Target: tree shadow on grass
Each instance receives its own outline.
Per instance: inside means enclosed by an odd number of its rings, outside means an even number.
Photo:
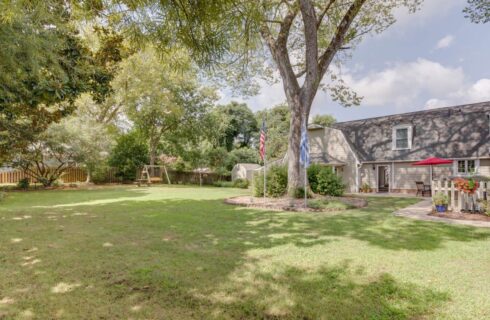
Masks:
[[[297,268],[289,268],[282,274],[258,274],[254,282],[253,290],[240,288],[236,291],[227,292],[227,296],[236,297],[231,302],[227,303],[216,301],[218,313],[234,319],[239,318],[302,319],[413,319],[431,314],[434,310],[448,300],[448,295],[408,283],[397,282],[390,274],[385,273],[367,282],[354,280],[355,276],[349,269],[347,264],[335,267],[323,267],[315,272],[306,272]]]
[[[220,200],[160,200],[146,201],[122,201],[115,204],[100,204],[88,206],[83,209],[100,216],[93,224],[84,224],[83,238],[76,238],[81,226],[81,217],[64,222],[65,234],[61,248],[79,247],[84,254],[69,255],[57,252],[43,260],[46,268],[57,272],[60,264],[64,266],[61,273],[75,267],[82,276],[92,279],[100,289],[100,297],[113,299],[87,311],[87,315],[95,318],[105,314],[109,318],[123,316],[129,303],[150,306],[140,315],[149,318],[158,317],[160,311],[172,318],[266,318],[287,319],[292,318],[315,319],[406,319],[426,316],[448,299],[446,295],[409,283],[401,283],[389,274],[360,276],[346,265],[309,268],[305,263],[302,267],[283,261],[285,253],[280,251],[273,262],[261,253],[273,255],[275,247],[290,245],[297,247],[297,252],[304,252],[303,248],[315,248],[332,241],[338,241],[342,245],[342,238],[358,240],[382,249],[393,250],[435,250],[444,246],[447,241],[472,241],[488,239],[490,233],[470,227],[461,227],[392,217],[392,211],[414,202],[406,199],[374,199],[367,208],[332,214],[287,213],[263,211],[226,205]],[[100,245],[107,241],[115,245],[109,249]],[[44,246],[47,239],[54,241],[46,236],[37,246]],[[49,234],[48,226],[38,232]],[[269,270],[269,262],[279,269]],[[250,254],[251,251],[261,251],[259,255]]]
[[[358,276],[359,270],[353,272],[346,263],[338,266],[323,267],[312,273],[296,268],[287,268],[283,272],[267,273],[256,272],[249,281],[235,280],[220,281],[207,290],[190,290],[175,279],[161,275],[155,279],[149,270],[138,271],[127,284],[134,287],[133,291],[143,291],[140,299],[146,299],[146,303],[158,303],[162,307],[180,315],[193,318],[242,319],[413,319],[428,317],[450,299],[447,294],[412,284],[397,282],[388,272],[367,280],[361,280]]]

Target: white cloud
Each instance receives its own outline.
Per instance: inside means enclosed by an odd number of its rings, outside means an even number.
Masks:
[[[438,41],[436,45],[436,49],[441,49],[449,47],[453,42],[454,41],[454,37],[451,35],[446,35],[446,36],[442,38]]]
[[[473,83],[466,83],[463,87],[458,90],[451,92],[447,92],[444,98],[435,98],[429,99],[425,104],[425,108],[430,109],[460,104],[473,103],[486,101],[490,101],[490,79],[483,78]]]
[[[364,97],[362,104],[368,106],[380,106],[393,105],[399,107],[405,107],[413,104],[422,96],[442,96],[449,92],[453,92],[458,90],[465,84],[465,76],[462,69],[443,66],[440,63],[420,58],[415,61],[406,63],[399,63],[380,71],[370,73],[359,78],[351,74],[347,74],[343,77],[347,84],[359,94]]]
[[[434,18],[440,18],[445,16],[455,7],[463,8],[465,4],[466,0],[426,0],[428,1],[423,1],[418,11],[414,13],[409,13],[405,7],[399,7],[394,10],[394,14],[397,21],[393,27],[389,28],[388,32],[384,32],[383,34],[397,34],[417,26],[423,27],[433,22]]]

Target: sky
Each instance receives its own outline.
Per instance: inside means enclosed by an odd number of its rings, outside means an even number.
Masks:
[[[410,15],[405,9],[396,11],[397,22],[381,34],[369,36],[353,51],[352,57],[342,65],[342,79],[363,98],[360,106],[346,108],[331,100],[327,92],[319,90],[312,106],[312,114],[332,114],[339,122],[373,117],[490,100],[490,24],[474,24],[461,13],[467,0],[425,0],[420,10]],[[224,103],[233,100],[246,102],[251,109],[255,111],[271,107],[285,101],[281,82],[270,86],[264,83],[258,95],[246,98],[237,98],[224,94],[220,102]]]

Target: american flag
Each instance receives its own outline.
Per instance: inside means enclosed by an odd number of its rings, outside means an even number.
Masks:
[[[260,134],[260,142],[259,151],[262,161],[264,161],[265,157],[265,153],[266,135],[266,128],[265,117],[263,120],[261,129]]]

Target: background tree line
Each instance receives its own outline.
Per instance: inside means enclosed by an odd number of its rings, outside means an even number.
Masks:
[[[88,172],[87,182],[102,181],[109,167],[116,167],[122,180],[134,180],[136,169],[145,164],[164,164],[177,170],[193,170],[197,168],[207,168],[226,176],[237,162],[259,163],[257,145],[260,125],[263,117],[267,117],[268,135],[267,158],[272,159],[283,157],[286,151],[290,119],[289,110],[284,104],[254,113],[245,103],[231,102],[225,105],[217,105],[218,95],[214,86],[202,78],[202,74],[188,51],[182,48],[173,48],[163,53],[151,45],[137,46],[115,29],[86,20],[84,8],[62,5],[58,2],[23,1],[12,7],[1,3],[0,54],[0,136],[0,162],[24,170],[46,186],[53,184],[68,168],[82,165]]]

